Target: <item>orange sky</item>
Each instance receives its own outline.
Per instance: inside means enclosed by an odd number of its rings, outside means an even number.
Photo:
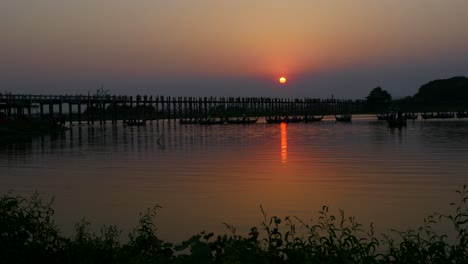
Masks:
[[[118,82],[110,76],[131,79],[152,79],[169,81],[179,78],[205,79],[229,77],[268,79],[274,80],[284,74],[290,80],[325,72],[329,73],[357,70],[363,68],[384,68],[389,65],[396,69],[401,65],[426,65],[429,58],[440,63],[442,57],[451,68],[445,72],[455,75],[463,73],[464,67],[459,67],[457,59],[468,57],[468,17],[465,13],[468,8],[468,1],[415,0],[411,1],[369,0],[342,1],[308,0],[292,2],[264,0],[256,1],[158,1],[140,0],[134,1],[112,0],[93,1],[26,0],[22,1],[3,1],[0,5],[0,30],[3,42],[0,53],[3,62],[0,68],[18,79],[27,79],[33,75],[39,81],[47,74],[49,79],[58,74],[68,80],[85,78]],[[417,72],[420,80],[428,81],[439,76]],[[173,83],[173,89],[180,89]]]

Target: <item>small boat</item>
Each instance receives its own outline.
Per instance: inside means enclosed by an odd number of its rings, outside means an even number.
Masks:
[[[275,116],[267,116],[269,117],[265,117],[265,121],[268,123],[275,124],[286,122],[286,118],[285,117]]]
[[[468,116],[468,112],[457,112],[457,118],[467,118]]]
[[[305,120],[302,118],[297,116],[287,117],[289,116],[285,117],[285,122],[288,123],[297,123],[302,122]]]
[[[146,120],[128,120],[126,123],[127,126],[145,126],[146,124]]]
[[[243,117],[241,118],[226,118],[226,123],[231,124],[252,124],[257,122],[258,120],[258,118],[252,118],[252,119],[249,117]]]
[[[191,119],[193,118],[188,119],[180,118],[179,120],[179,124],[198,124],[198,119]]]
[[[350,114],[343,114],[341,115],[335,115],[336,122],[337,121],[346,122],[350,122],[352,118],[352,115]]]
[[[392,112],[387,112],[389,113],[385,113],[377,114],[378,121],[379,120],[384,121],[389,119],[393,119],[396,118],[396,113]]]
[[[202,119],[198,120],[198,124],[203,125],[209,125],[220,124],[224,124],[224,120],[223,119],[213,118],[208,118],[206,119]]]
[[[418,118],[418,114],[416,113],[405,113],[404,115],[403,113],[403,118],[409,120],[407,119],[414,120]]]
[[[321,121],[323,119],[324,115],[320,116],[304,116],[303,120],[306,122],[314,122]]]
[[[424,119],[429,119],[436,118],[436,115],[433,113],[421,113],[421,117]]]
[[[403,118],[394,118],[390,119],[387,119],[388,127],[393,128],[400,128],[406,126],[407,120]]]
[[[455,114],[454,113],[446,112],[440,112],[434,117],[437,118],[443,119],[454,118],[455,116]]]

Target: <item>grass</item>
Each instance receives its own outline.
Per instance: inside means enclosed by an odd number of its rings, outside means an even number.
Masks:
[[[252,227],[249,234],[245,236],[237,235],[235,227],[225,224],[229,234],[216,235],[208,232],[201,232],[176,245],[161,240],[157,235],[157,227],[154,222],[160,206],[151,208],[140,214],[139,223],[128,235],[126,242],[121,242],[122,232],[115,226],[103,226],[98,234],[90,231],[90,223],[84,219],[77,223],[75,234],[71,237],[63,237],[54,223],[53,199],[45,202],[37,193],[28,198],[13,195],[11,191],[0,198],[0,249],[1,263],[242,263],[468,263],[468,189],[465,185],[458,193],[460,201],[450,204],[452,213],[445,215],[435,213],[427,217],[420,228],[403,231],[394,230],[389,234],[376,235],[372,224],[366,229],[352,217],[347,217],[343,211],[334,216],[326,205],[319,211],[315,221],[306,222],[294,217],[267,216],[266,212],[261,208],[263,218],[259,227]],[[438,224],[450,224],[452,237],[435,231]]]

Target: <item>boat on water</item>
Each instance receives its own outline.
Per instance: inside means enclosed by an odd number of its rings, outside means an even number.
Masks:
[[[286,118],[281,116],[268,116],[264,118],[267,123],[276,124],[286,122]]]
[[[146,124],[146,120],[128,120],[127,122],[126,120],[126,125],[129,126],[145,126]]]
[[[295,116],[291,117],[287,116],[274,116],[272,117],[265,117],[266,122],[269,123],[299,123],[304,121],[305,120],[301,117]]]
[[[179,120],[179,124],[198,124],[198,119],[194,118],[184,119],[186,118],[180,118]]]
[[[223,124],[225,123],[224,119],[220,118],[205,118],[207,119],[202,119],[198,120],[198,124],[203,125],[208,125]]]
[[[312,116],[304,116],[303,119],[305,122],[317,122],[322,120],[324,116],[325,115],[320,116],[316,116],[310,115]]]
[[[457,112],[456,116],[458,117],[456,118],[468,118],[468,112],[464,111],[466,112]]]
[[[418,118],[418,114],[416,113],[404,113],[403,116],[404,119],[410,120],[414,120]]]
[[[435,117],[436,118],[444,119],[453,118],[455,117],[455,114],[452,112],[438,112]]]
[[[345,122],[350,122],[352,118],[352,115],[350,114],[343,114],[341,115],[335,115],[335,117],[336,121]]]
[[[421,113],[421,117],[424,119],[429,119],[436,118],[436,115],[433,113]]]
[[[304,121],[303,117],[293,116],[292,117],[286,116],[285,118],[285,122],[288,123],[297,123],[302,122]]]
[[[431,119],[435,118],[440,119],[446,119],[453,118],[455,117],[455,113],[451,112],[439,112],[435,113],[422,113],[421,116],[424,119]]]
[[[240,118],[226,118],[226,123],[231,124],[252,124],[257,122],[258,120],[258,118],[242,117]]]
[[[396,118],[396,113],[394,112],[389,112],[387,113],[383,113],[377,114],[377,116],[378,120],[383,121]]]

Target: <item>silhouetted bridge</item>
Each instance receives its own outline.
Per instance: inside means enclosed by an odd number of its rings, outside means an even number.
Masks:
[[[63,116],[68,122],[89,123],[110,121],[114,123],[120,120],[124,121],[137,119],[154,120],[188,118],[219,117],[248,116],[252,117],[298,115],[322,115],[346,113],[360,113],[364,111],[365,100],[348,100],[304,98],[300,99],[256,97],[176,97],[154,96],[81,95],[37,95],[15,94],[0,94],[0,112],[4,112],[9,117],[22,117],[34,119],[49,119]]]

